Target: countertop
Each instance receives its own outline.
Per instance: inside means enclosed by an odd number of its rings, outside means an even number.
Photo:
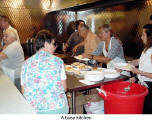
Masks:
[[[0,72],[0,114],[36,114],[36,112],[31,106],[31,105],[27,103],[27,102],[23,96],[18,90],[13,83],[2,71],[1,69]]]

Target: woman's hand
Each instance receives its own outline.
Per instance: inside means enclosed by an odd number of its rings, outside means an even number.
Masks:
[[[83,58],[87,58],[91,59],[91,55],[84,53],[83,56]]]
[[[152,78],[152,73],[145,72],[140,70],[136,68],[132,68],[131,72],[135,73],[136,74],[140,74],[142,76],[149,77],[147,78]]]
[[[139,60],[137,58],[136,60],[128,61],[128,63],[134,66],[138,66],[139,62]]]
[[[128,64],[134,65],[134,61],[135,62],[133,59],[132,61],[128,61]]]
[[[123,71],[121,69],[115,68],[116,71],[121,73]]]
[[[135,67],[134,66],[131,70],[132,73],[136,74],[140,74],[140,70]]]
[[[4,45],[2,48],[2,50],[3,50],[8,47],[8,45]]]
[[[129,82],[133,83],[137,80],[135,79],[137,78],[133,77],[129,79]]]

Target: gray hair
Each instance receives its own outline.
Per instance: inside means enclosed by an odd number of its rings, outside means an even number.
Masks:
[[[10,30],[12,29],[8,29],[4,32],[7,33],[9,33],[11,37],[12,37],[16,40],[17,40],[17,36],[15,32],[16,31]]]

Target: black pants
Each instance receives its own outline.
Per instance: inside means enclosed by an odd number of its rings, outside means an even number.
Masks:
[[[149,88],[149,93],[148,94],[145,98],[144,107],[143,114],[152,114],[152,82],[146,82]]]
[[[152,114],[152,82],[146,82],[149,88],[148,87],[149,93],[148,94],[145,98],[143,112],[143,114]],[[136,78],[135,84],[136,82],[137,84],[139,80],[136,75],[131,75]]]

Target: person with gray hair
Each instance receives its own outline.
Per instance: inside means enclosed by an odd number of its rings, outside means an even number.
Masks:
[[[1,26],[3,30],[3,34],[6,30],[10,30],[14,31],[15,35],[16,33],[16,39],[17,37],[16,41],[19,43],[20,43],[20,39],[18,33],[18,31],[14,28],[11,26],[11,22],[9,18],[5,16],[1,16]],[[3,46],[3,43],[2,44]]]
[[[19,80],[20,76],[21,68],[24,61],[24,53],[22,48],[20,44],[20,43],[17,42],[17,38],[16,33],[12,30],[9,29],[4,32],[3,38],[5,45],[3,48],[2,52],[0,52],[0,61],[3,72],[12,80],[14,84],[18,85],[17,88],[20,89],[19,84]],[[18,81],[16,81],[17,79]],[[17,82],[18,84],[16,84]]]
[[[99,37],[94,33],[90,31],[88,26],[84,24],[85,25],[80,25],[79,29],[80,35],[81,36],[84,38],[84,41],[80,43],[73,48],[73,52],[77,52],[76,51],[79,47],[84,46],[84,53],[87,54],[91,54],[97,47],[100,41]]]
[[[84,54],[83,56],[88,58],[93,59],[99,62],[108,64],[111,61],[117,59],[119,59],[125,62],[124,54],[122,44],[117,38],[112,35],[112,31],[110,26],[107,24],[103,24],[105,25],[100,26],[98,30],[98,35],[102,41],[100,43],[95,51],[90,54]]]

